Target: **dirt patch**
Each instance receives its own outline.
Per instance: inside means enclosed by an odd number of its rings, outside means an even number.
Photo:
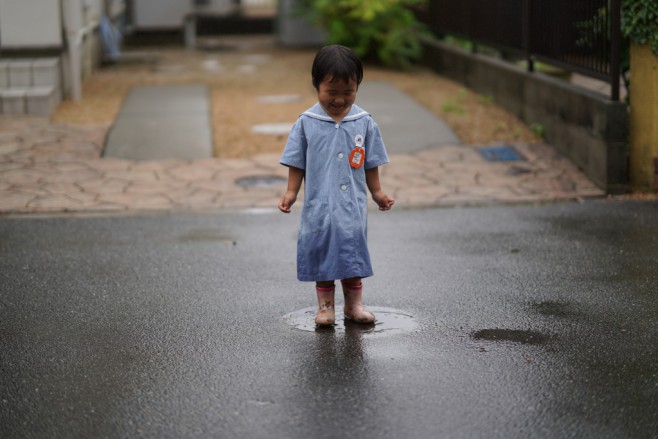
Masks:
[[[271,37],[223,37],[201,40],[199,50],[187,51],[180,47],[134,48],[125,51],[127,61],[101,68],[84,80],[81,100],[77,102],[65,101],[53,116],[53,122],[71,124],[112,124],[128,91],[133,87],[141,85],[204,83],[210,86],[215,157],[236,158],[281,151],[285,142],[285,135],[266,135],[251,133],[252,125],[269,123],[293,123],[299,114],[316,102],[316,93],[311,85],[310,68],[315,51],[310,49],[289,49],[278,46]],[[364,80],[388,80],[448,123],[465,144],[484,144],[496,141],[533,142],[540,140],[528,126],[497,105],[491,97],[474,93],[458,83],[445,79],[426,68],[418,67],[403,72],[387,70],[373,65],[365,65]],[[275,105],[264,103],[259,99],[265,95],[300,95],[299,101]]]

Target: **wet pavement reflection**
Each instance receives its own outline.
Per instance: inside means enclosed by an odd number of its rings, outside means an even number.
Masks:
[[[390,335],[408,332],[415,332],[419,330],[420,326],[411,315],[403,311],[385,307],[377,307],[369,306],[368,309],[372,311],[376,316],[376,320],[374,324],[364,325],[355,323],[345,319],[341,309],[336,309],[336,324],[331,327],[319,327],[315,325],[314,320],[316,308],[306,308],[284,315],[283,321],[297,329],[308,331],[314,331],[320,333],[346,333],[357,334]]]
[[[374,327],[346,324],[339,312],[335,328],[315,330],[312,288],[294,280],[295,223],[287,216],[272,214],[169,215],[71,218],[12,219],[0,222],[0,437],[44,438],[133,437],[155,438],[260,437],[310,438],[361,437],[401,438],[653,438],[658,430],[658,325],[658,270],[658,204],[603,202],[592,203],[476,209],[398,210],[373,218],[369,226],[370,249],[379,271],[368,282],[367,304],[379,320]]]

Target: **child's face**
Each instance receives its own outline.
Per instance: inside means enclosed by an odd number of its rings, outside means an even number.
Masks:
[[[339,121],[343,119],[348,113],[356,98],[357,90],[357,84],[355,79],[351,79],[346,82],[344,80],[328,76],[318,85],[318,101],[323,108],[334,120]]]

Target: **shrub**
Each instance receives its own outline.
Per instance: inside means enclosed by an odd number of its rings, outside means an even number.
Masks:
[[[654,53],[658,55],[658,3],[654,0],[622,0],[622,23],[621,25],[623,34],[632,41],[639,44],[649,44]]]
[[[308,15],[312,21],[322,26],[327,32],[328,43],[349,46],[364,60],[376,60],[387,66],[394,67],[407,67],[422,55],[421,37],[431,37],[431,34],[423,24],[418,21],[411,7],[424,4],[427,0],[302,0]]]

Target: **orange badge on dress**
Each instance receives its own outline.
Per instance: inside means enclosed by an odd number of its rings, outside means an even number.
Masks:
[[[365,151],[362,147],[358,146],[351,151],[349,157],[349,161],[351,166],[356,169],[361,167],[363,165],[365,158]]]
[[[359,134],[355,138],[355,148],[351,151],[349,156],[349,160],[351,167],[357,169],[361,167],[364,163],[365,159],[365,151],[363,147],[362,147],[364,140],[363,136]]]

